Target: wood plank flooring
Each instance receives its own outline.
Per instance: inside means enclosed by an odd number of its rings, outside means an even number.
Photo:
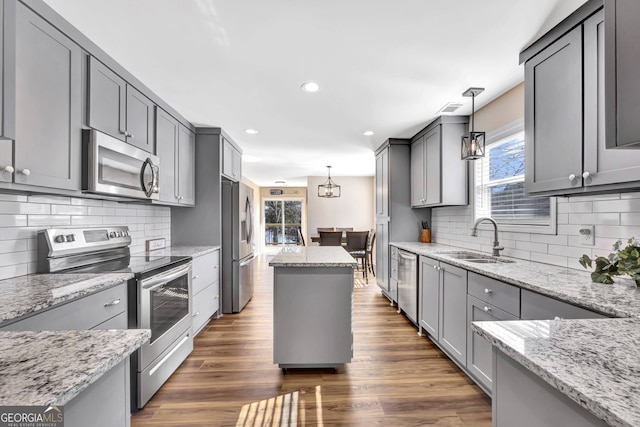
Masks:
[[[373,277],[366,284],[357,271],[354,289],[354,361],[336,370],[289,370],[285,373],[272,363],[272,295],[273,271],[268,265],[268,257],[263,255],[257,259],[254,297],[240,314],[227,314],[210,322],[196,338],[192,354],[143,409],[132,417],[132,427],[165,426],[405,426],[491,427],[491,400],[428,339],[417,335],[417,329],[381,295]]]

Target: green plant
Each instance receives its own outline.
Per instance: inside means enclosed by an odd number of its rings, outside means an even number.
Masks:
[[[627,241],[628,245],[621,249],[623,243],[619,239],[613,246],[614,252],[610,253],[607,257],[597,256],[594,261],[585,253],[579,260],[580,264],[585,268],[591,268],[595,261],[595,269],[591,274],[591,278],[593,282],[610,284],[614,283],[613,277],[620,275],[627,275],[636,281],[640,281],[640,242],[634,238],[631,238]]]

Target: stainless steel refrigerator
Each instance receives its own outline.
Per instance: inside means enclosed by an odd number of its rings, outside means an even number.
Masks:
[[[222,185],[222,282],[222,313],[236,313],[241,311],[253,295],[253,260],[255,256],[253,249],[254,228],[253,223],[253,189],[241,183],[223,180]]]

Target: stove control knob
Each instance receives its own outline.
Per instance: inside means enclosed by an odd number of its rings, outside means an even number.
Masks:
[[[128,230],[126,230],[122,232],[122,236],[125,237],[127,237],[129,234]]]
[[[116,232],[110,232],[109,235],[110,238],[115,238],[116,236]]]
[[[67,242],[74,242],[75,240],[75,235],[73,234],[69,234],[71,235],[67,235],[66,238]]]
[[[67,239],[65,235],[57,235],[59,236],[55,236],[54,241],[57,243],[63,243],[67,241]]]

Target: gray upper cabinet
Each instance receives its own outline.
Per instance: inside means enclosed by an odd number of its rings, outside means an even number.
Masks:
[[[612,139],[607,133],[611,109],[605,102],[605,63],[605,24],[603,8],[585,12],[583,7],[581,12],[588,15],[566,34],[543,48],[525,63],[525,138],[526,160],[525,185],[527,193],[545,195],[615,191],[640,187],[640,150],[617,150],[607,149],[607,144]],[[529,49],[541,49],[535,44]]]
[[[80,47],[21,3],[17,3],[15,43],[15,131],[13,177],[15,183],[69,190],[80,190],[81,186],[82,54]],[[4,180],[8,180],[8,173],[3,173]]]
[[[222,158],[222,175],[233,181],[239,181],[242,176],[242,153],[238,147],[237,147],[230,141],[223,137]]]
[[[430,207],[460,205],[466,205],[468,201],[468,165],[466,161],[461,160],[460,153],[461,136],[466,132],[468,118],[465,116],[443,116],[431,123],[413,138],[411,153],[411,207]]]
[[[156,142],[157,154],[160,158],[159,199],[160,203],[176,205],[193,205],[195,201],[195,135],[162,109],[156,108]]]
[[[154,103],[119,76],[92,56],[89,60],[88,97],[88,115],[87,120],[89,126],[136,146],[151,153],[155,153],[154,140]]]
[[[606,30],[606,106],[607,146],[611,148],[622,147],[640,148],[640,102],[640,87],[637,76],[640,65],[640,29],[638,25],[640,14],[640,3],[636,0],[609,0],[605,2]]]
[[[386,147],[376,155],[376,173],[375,177],[376,181],[376,217],[389,217],[389,179],[388,175],[389,165],[389,147]]]

